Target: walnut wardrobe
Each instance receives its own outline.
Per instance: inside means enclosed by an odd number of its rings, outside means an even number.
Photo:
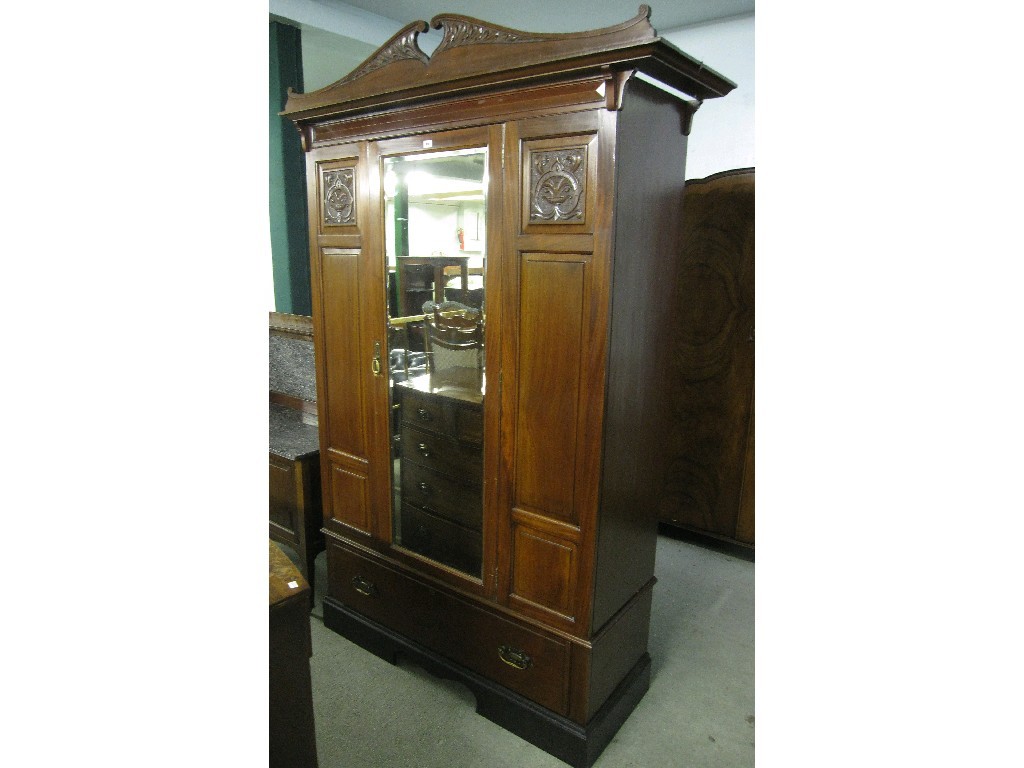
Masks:
[[[590,766],[650,684],[648,637],[657,526],[655,496],[660,478],[659,426],[663,423],[666,316],[671,306],[687,136],[698,103],[727,94],[735,85],[658,37],[643,5],[636,18],[614,27],[573,34],[528,33],[449,13],[408,25],[349,75],[316,92],[290,93],[284,114],[296,122],[306,156],[314,331],[328,577],[324,624],[392,662],[398,652],[436,673],[462,681],[477,697],[477,711],[572,765]],[[432,27],[442,40],[429,58],[416,43]],[[669,94],[652,79],[687,95]]]

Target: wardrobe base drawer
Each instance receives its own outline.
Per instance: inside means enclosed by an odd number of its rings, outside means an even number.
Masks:
[[[570,648],[567,641],[544,635],[461,598],[440,590],[331,541],[328,545],[328,594],[348,607],[427,648],[561,715],[568,712]]]

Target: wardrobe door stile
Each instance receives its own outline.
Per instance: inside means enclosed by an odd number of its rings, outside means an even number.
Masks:
[[[391,492],[392,472],[389,423],[388,315],[386,291],[386,278],[385,247],[382,214],[383,209],[380,155],[377,142],[362,142],[362,174],[365,203],[361,219],[367,280],[364,286],[362,299],[367,318],[364,341],[370,389],[367,417],[372,448],[370,468],[373,535],[381,542],[388,543],[392,540]],[[380,361],[379,374],[372,372],[374,356]]]
[[[503,338],[503,288],[502,271],[508,256],[505,247],[505,199],[516,195],[505,195],[503,142],[505,138],[504,125],[493,125],[488,128],[489,164],[488,215],[490,222],[487,235],[488,265],[485,277],[485,295],[490,296],[486,343],[497,374],[492,374],[492,395],[484,411],[484,434],[490,437],[484,443],[484,503],[483,540],[484,592],[494,599],[498,592],[499,573],[501,568],[499,560],[499,524],[501,504],[500,466],[502,461],[500,444],[502,403],[501,380],[502,355],[505,342]]]

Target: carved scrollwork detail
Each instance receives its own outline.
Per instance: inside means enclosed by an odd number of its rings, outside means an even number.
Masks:
[[[531,179],[531,193],[530,222],[552,222],[583,219],[586,196],[587,146],[580,146],[550,151],[532,151],[530,157]]]
[[[417,38],[419,34],[428,30],[428,25],[423,21],[416,21],[404,28],[389,41],[372,57],[347,76],[338,81],[335,85],[351,82],[372,72],[395,62],[407,59],[418,60],[425,64],[429,64],[429,58],[418,46]]]
[[[432,21],[433,28],[444,28],[443,38],[434,52],[434,56],[444,50],[461,46],[477,44],[536,42],[547,38],[520,31],[489,25],[474,19],[453,15],[436,16]]]
[[[356,213],[355,184],[354,169],[350,168],[324,170],[323,175],[324,223],[328,225],[350,225],[355,223]]]

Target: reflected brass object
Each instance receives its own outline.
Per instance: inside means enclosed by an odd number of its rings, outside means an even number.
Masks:
[[[352,582],[353,588],[360,593],[367,596],[375,596],[377,592],[375,585],[371,582],[358,575],[352,578]]]
[[[528,669],[532,664],[532,658],[522,650],[513,648],[509,646],[503,645],[498,648],[499,657],[505,663],[515,668],[522,670]]]

